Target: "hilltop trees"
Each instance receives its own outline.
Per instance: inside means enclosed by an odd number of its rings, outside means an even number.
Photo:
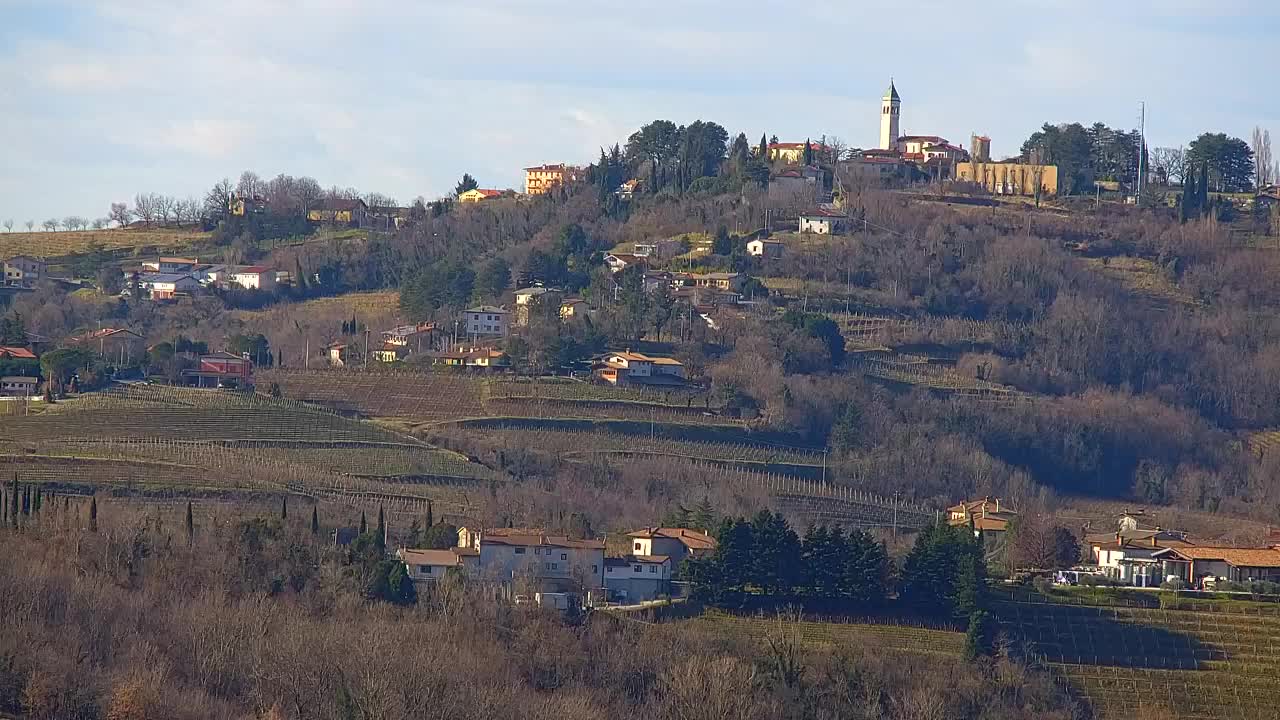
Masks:
[[[454,196],[456,197],[471,190],[478,188],[478,182],[473,176],[468,173],[464,173],[463,178],[455,185]]]
[[[1273,158],[1269,131],[1260,127],[1254,127],[1251,146],[1253,152],[1256,171],[1257,186],[1259,189],[1264,188],[1280,181],[1277,175],[1280,171]]]
[[[903,562],[900,596],[904,602],[930,614],[965,619],[985,607],[986,568],[982,544],[967,527],[951,527],[942,521],[923,530]]]
[[[1217,192],[1241,192],[1251,189],[1255,166],[1254,161],[1254,151],[1242,139],[1229,137],[1224,133],[1203,133],[1189,145],[1186,154],[1187,163],[1195,168],[1205,164],[1208,168],[1208,189]]]

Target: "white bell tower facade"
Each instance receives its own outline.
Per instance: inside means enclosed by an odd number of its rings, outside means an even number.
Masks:
[[[880,140],[880,150],[897,150],[897,141],[900,136],[900,119],[901,99],[892,81],[882,100],[882,110]]]

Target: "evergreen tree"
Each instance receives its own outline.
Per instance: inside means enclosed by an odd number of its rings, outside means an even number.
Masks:
[[[31,489],[30,485],[24,485],[23,488],[22,503],[21,512],[24,517],[29,517],[31,513]]]
[[[861,605],[877,605],[885,600],[890,571],[890,562],[886,548],[865,531],[855,530],[849,534],[844,551],[834,557],[833,561],[844,558],[843,575],[841,585],[844,596]]]
[[[1207,214],[1210,208],[1209,189],[1209,165],[1207,161],[1201,164],[1198,186],[1199,197],[1197,206],[1201,215]]]
[[[978,610],[970,614],[965,644],[964,654],[966,659],[973,660],[980,656],[989,656],[993,654],[995,642],[995,624],[988,611]]]
[[[294,274],[295,280],[295,288],[300,295],[305,296],[308,291],[308,285],[306,275],[301,265],[300,258],[295,258],[295,270]]]
[[[313,512],[311,520],[311,532],[313,536],[317,536],[319,532],[318,507],[313,505]]]
[[[427,502],[426,521],[426,528],[430,528],[435,525],[433,507],[433,502],[429,498]]]
[[[767,162],[769,158],[768,153],[768,142],[766,136],[766,134],[762,133],[757,153],[759,160]]]
[[[707,497],[705,496],[691,512],[686,511],[687,521],[679,527],[688,527],[710,533],[716,521],[714,508]]]
[[[386,526],[384,508],[380,504],[378,516],[377,533],[376,542],[380,550],[385,550],[386,544]]]
[[[16,472],[10,487],[9,496],[9,518],[11,526],[16,528],[18,524],[19,508],[19,492]]]
[[[288,515],[287,496],[282,497],[282,502],[280,514],[281,521],[287,521]]]
[[[1196,175],[1193,171],[1187,171],[1183,186],[1182,200],[1180,208],[1180,220],[1184,223],[1196,216],[1195,207],[1198,200],[1198,194],[1195,181]]]
[[[791,594],[799,577],[799,567],[801,551],[800,541],[781,514],[763,510],[752,520],[752,530],[755,543],[751,582],[767,594]]]
[[[813,164],[813,151],[809,139],[806,138],[805,144],[802,156],[802,165],[808,166]]]
[[[185,528],[189,546],[193,545],[194,541],[194,531],[193,508],[192,502],[190,500],[187,504],[185,516]]]
[[[801,592],[809,596],[829,598],[834,596],[829,568],[825,563],[830,553],[831,537],[826,527],[820,525],[809,527],[802,541],[801,552],[801,570],[798,585]]]
[[[43,502],[43,491],[42,486],[36,486],[32,508],[33,514],[38,514],[42,508]]]
[[[359,534],[363,535],[367,534],[368,530],[366,516],[364,511],[362,510],[359,528]]]
[[[89,513],[89,530],[92,532],[97,532],[98,528],[98,510],[95,496],[91,498],[91,503]]]
[[[717,229],[713,242],[712,253],[716,255],[727,256],[731,255],[733,251],[733,243],[726,226],[720,225]]]
[[[406,606],[416,604],[417,600],[416,588],[407,573],[407,568],[403,562],[394,561],[388,575],[387,582],[388,595],[387,600],[397,605]]]

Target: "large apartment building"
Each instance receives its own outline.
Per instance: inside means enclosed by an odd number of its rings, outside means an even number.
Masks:
[[[525,168],[525,195],[538,195],[543,194],[561,185],[576,181],[582,172],[580,168],[563,164],[554,164]]]

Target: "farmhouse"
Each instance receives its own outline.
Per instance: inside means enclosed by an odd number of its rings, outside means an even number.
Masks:
[[[388,342],[384,342],[382,345],[370,351],[371,357],[378,362],[391,363],[402,360],[409,355],[410,351],[406,346]]]
[[[466,309],[463,313],[463,318],[466,334],[474,336],[487,336],[506,337],[509,333],[509,311],[502,307],[488,306],[483,305]]]
[[[400,325],[382,332],[381,336],[384,343],[409,348],[421,352],[423,340],[429,340],[436,327],[435,323],[427,323],[423,323]]]
[[[148,293],[151,300],[170,300],[190,293],[200,288],[200,283],[187,273],[157,273],[138,274],[138,281],[139,289]]]
[[[1007,532],[1009,523],[1018,515],[1015,511],[1003,504],[1000,498],[985,497],[980,499],[965,502],[947,508],[947,520],[951,526],[956,527],[972,525],[975,535],[985,538]]]
[[[799,215],[798,229],[800,233],[824,234],[828,235],[837,234],[847,229],[848,223],[848,217],[838,211],[819,209]]]
[[[224,352],[199,355],[196,368],[182,371],[183,380],[188,384],[200,387],[213,387],[248,388],[253,386],[253,362],[247,357]]]
[[[586,317],[589,309],[588,303],[583,298],[566,298],[561,302],[559,312],[562,320],[567,320]]]
[[[740,273],[726,272],[714,272],[702,274],[694,273],[686,275],[684,285],[703,288],[712,288],[723,291],[734,292],[740,292],[746,280],[746,276]]]
[[[350,360],[352,356],[349,345],[345,343],[336,342],[328,345],[325,348],[329,364],[334,367],[345,367]]]
[[[243,288],[258,290],[273,290],[276,285],[276,275],[275,271],[264,266],[241,266],[230,269],[227,274],[229,282],[238,285]]]
[[[0,377],[0,396],[7,397],[28,397],[36,395],[39,381],[38,378],[22,376],[7,376],[5,377]]]
[[[540,592],[592,591],[603,587],[604,557],[604,541],[579,539],[547,534],[543,531],[511,532],[487,531],[479,535],[477,543],[479,554],[478,570],[482,577],[504,583],[519,581],[529,582]]]
[[[685,528],[653,527],[634,531],[628,534],[632,544],[632,553],[636,555],[657,555],[671,557],[676,568],[687,557],[696,557],[713,551],[717,545],[715,538],[703,531]]]
[[[1178,577],[1192,587],[1205,587],[1207,579],[1209,586],[1220,580],[1235,582],[1268,581],[1280,581],[1280,547],[1228,547],[1187,546],[1166,548],[1153,553],[1152,558],[1159,561],[1164,577]]]
[[[433,583],[441,580],[450,572],[473,574],[478,563],[479,553],[473,549],[457,547],[443,550],[427,549],[413,549],[401,548],[396,551],[397,558],[405,564],[409,578],[416,583]]]
[[[308,220],[320,223],[346,225],[364,225],[367,220],[368,208],[362,199],[345,199],[331,198],[322,201],[315,207],[308,211]]]
[[[1161,561],[1155,558],[1155,554],[1165,549],[1190,547],[1194,545],[1184,533],[1154,528],[1122,527],[1117,532],[1086,535],[1085,540],[1088,545],[1093,560],[1110,579],[1128,585],[1142,587],[1154,587],[1162,584],[1165,575]]]
[[[785,244],[779,241],[758,238],[747,243],[747,251],[749,255],[766,259],[779,259],[783,257],[785,250]]]
[[[30,288],[47,275],[47,266],[43,259],[30,256],[17,256],[6,260],[0,265],[3,269],[3,284],[9,286]]]
[[[0,346],[0,360],[12,359],[17,360],[36,360],[36,356],[33,351],[22,347],[14,347]]]
[[[683,364],[673,358],[655,357],[629,351],[611,353],[601,356],[592,367],[597,378],[614,385],[625,385],[630,384],[679,386],[684,385],[685,371]]]
[[[616,273],[621,271],[632,265],[644,262],[644,258],[640,255],[620,253],[609,253],[604,256],[603,260],[612,272]]]

